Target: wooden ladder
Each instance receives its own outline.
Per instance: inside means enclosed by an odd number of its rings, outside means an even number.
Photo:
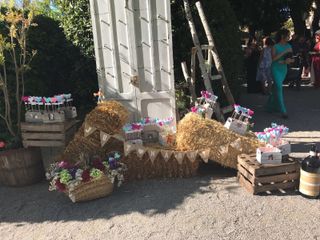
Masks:
[[[211,81],[216,80],[221,80],[222,86],[227,100],[229,105],[221,109],[219,103],[215,103],[215,114],[218,120],[224,123],[224,114],[233,111],[233,106],[235,103],[234,99],[229,87],[215,44],[212,34],[205,15],[202,7],[200,1],[196,2],[196,6],[203,26],[208,40],[208,45],[200,45],[199,39],[197,34],[192,15],[190,10],[190,6],[188,0],[184,0],[184,4],[186,15],[189,25],[194,45],[191,51],[191,76],[189,75],[186,63],[185,62],[181,63],[183,73],[186,80],[188,84],[191,95],[192,103],[196,101],[195,85],[196,77],[196,56],[198,56],[199,65],[201,72],[205,85],[207,91],[213,93],[211,85]],[[218,75],[213,75],[211,70],[213,65],[215,66],[218,72]],[[203,55],[203,51],[207,51],[207,58],[206,61]]]

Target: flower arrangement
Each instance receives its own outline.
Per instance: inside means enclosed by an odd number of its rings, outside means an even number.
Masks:
[[[124,180],[124,176],[123,175],[126,170],[126,165],[120,162],[121,156],[118,152],[111,152],[103,159],[97,156],[94,157],[88,160],[82,154],[82,160],[76,164],[72,164],[68,162],[64,161],[57,163],[51,165],[48,172],[46,173],[46,177],[50,182],[49,191],[53,191],[56,190],[62,192],[67,192],[67,190],[71,190],[82,183],[90,182],[91,180],[100,178],[105,174],[113,184],[117,178],[118,186],[120,186]],[[85,161],[84,167],[79,166]]]
[[[276,123],[272,123],[270,128],[266,128],[265,127],[264,132],[256,132],[255,134],[257,137],[259,141],[264,142],[271,145],[275,146],[280,142],[282,137],[288,133],[289,131],[288,127],[287,127],[283,125],[277,125]]]
[[[240,118],[243,117],[249,119],[251,119],[254,113],[254,111],[250,110],[252,109],[241,107],[240,105],[234,104],[234,109],[233,118],[240,117]]]
[[[201,91],[201,97],[197,99],[197,101],[193,107],[191,108],[191,112],[196,113],[200,115],[204,118],[209,118],[210,120],[213,113],[213,108],[215,103],[218,98],[218,97],[211,93],[207,91]]]

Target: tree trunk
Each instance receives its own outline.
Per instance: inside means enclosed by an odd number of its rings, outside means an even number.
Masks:
[[[211,30],[207,21],[207,19],[203,10],[201,3],[198,1],[196,4],[201,21],[205,30],[206,35],[210,46],[212,46],[212,51],[208,50],[209,54],[209,63],[212,59],[210,55],[212,55],[215,64],[218,71],[222,78],[221,80],[223,85],[223,90],[225,94],[230,105],[234,105],[235,103],[233,96],[229,88],[229,87],[223,68],[221,61],[218,54],[218,50],[216,48],[214,40],[212,35]]]
[[[300,36],[304,36],[306,33],[306,26],[305,21],[303,18],[303,13],[304,15],[303,9],[302,9],[300,4],[293,2],[292,1],[289,5],[291,12],[291,16],[294,26],[294,33]]]
[[[312,29],[313,33],[317,31],[318,30],[319,30],[320,13],[320,0],[317,0],[315,1],[316,5],[316,9],[314,11],[314,16],[312,24]]]

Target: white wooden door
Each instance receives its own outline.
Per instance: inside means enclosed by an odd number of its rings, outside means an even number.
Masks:
[[[107,99],[114,99],[119,101],[125,105],[131,113],[130,121],[135,121],[142,117],[156,117],[160,118],[175,117],[175,102],[171,27],[170,0],[90,0],[92,18],[97,69],[99,81],[99,85],[104,92]]]

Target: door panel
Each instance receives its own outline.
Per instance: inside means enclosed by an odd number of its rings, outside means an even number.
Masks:
[[[175,117],[175,106],[174,83],[171,29],[170,0],[90,0],[94,39],[99,85],[104,92],[107,99],[114,99],[119,101],[127,107],[131,113],[130,120],[135,121],[142,117],[156,117],[160,118]],[[131,83],[134,78],[137,82]]]

